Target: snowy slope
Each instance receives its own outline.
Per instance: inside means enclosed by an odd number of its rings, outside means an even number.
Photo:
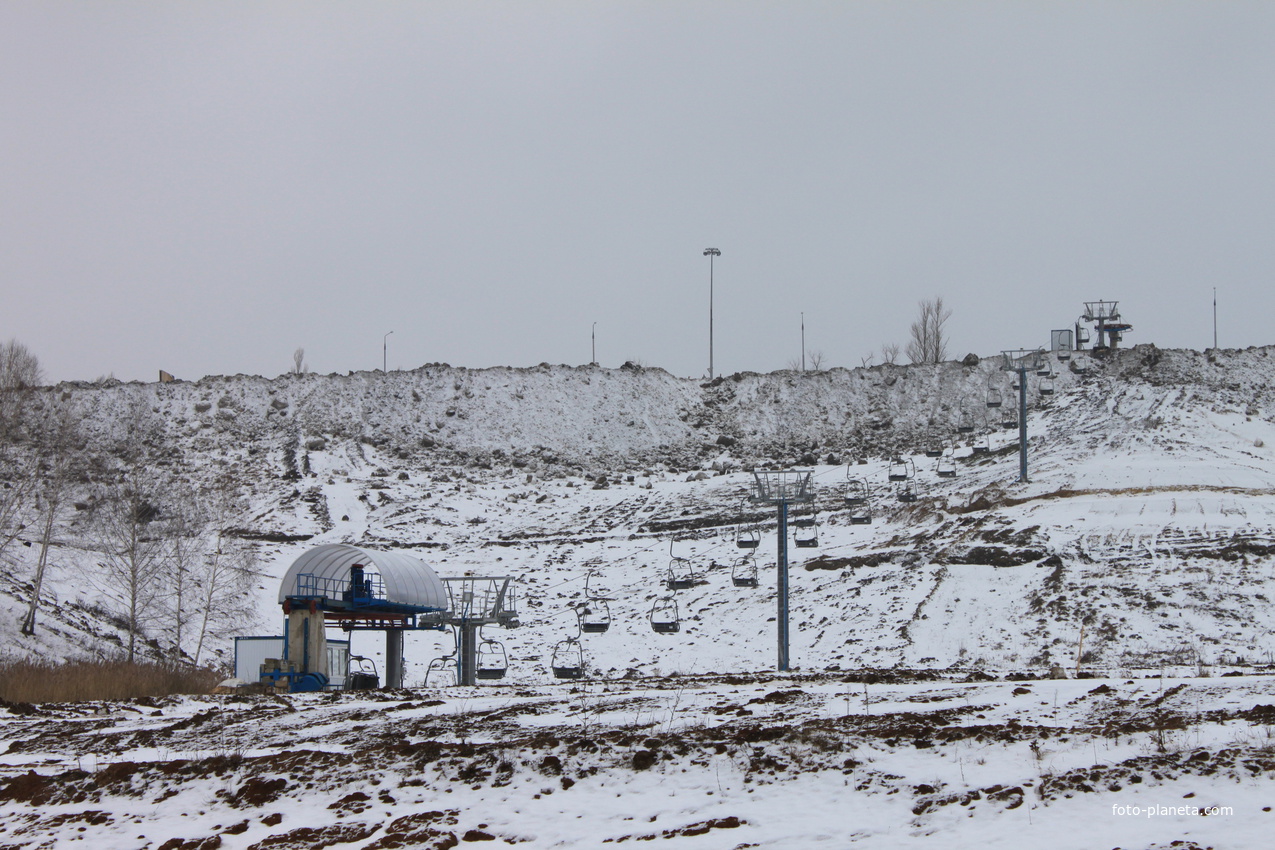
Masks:
[[[451,636],[427,632],[408,637],[406,691],[368,694],[180,698],[122,703],[0,708],[0,846],[162,848],[445,847],[489,839],[530,847],[590,847],[658,839],[703,848],[916,847],[1162,848],[1267,847],[1272,816],[1272,632],[1275,405],[1269,349],[1202,354],[1140,347],[1110,359],[1060,364],[1055,395],[1032,398],[1029,482],[1020,483],[1012,432],[997,427],[985,455],[952,430],[962,408],[983,414],[988,385],[1008,394],[1008,379],[992,364],[731,376],[704,386],[654,370],[551,367],[476,371],[437,366],[388,375],[214,379],[192,384],[54,388],[101,439],[146,425],[196,485],[239,463],[253,507],[244,530],[263,558],[257,630],[275,630],[277,579],[306,548],[330,541],[413,551],[443,575],[503,573],[517,577],[522,627],[496,633],[511,657],[508,679],[476,688],[420,688],[430,659],[452,650]],[[41,632],[31,640],[12,633],[33,548],[17,547],[18,570],[0,586],[0,637],[12,651],[68,657],[120,638],[81,577],[93,566],[73,521],[63,532]],[[819,548],[791,550],[792,674],[775,674],[774,520],[746,504],[753,465],[810,467],[818,487]],[[589,573],[591,591],[609,598],[612,628],[582,637],[589,679],[559,683],[547,671],[555,644],[574,635]],[[707,583],[676,594],[682,631],[656,635],[646,617],[664,589],[671,555],[694,560]],[[730,580],[739,523],[762,522],[760,587],[736,588]],[[900,503],[887,477],[895,451],[915,463],[918,502]],[[875,493],[871,525],[851,525],[846,477],[867,480]],[[958,477],[941,479],[922,448],[939,434],[953,454]],[[354,651],[382,660],[378,638],[357,634]],[[1083,679],[1039,680],[1058,664],[1074,677],[1078,655]]]
[[[552,646],[573,634],[586,572],[610,598],[615,624],[606,635],[586,637],[590,665],[601,674],[760,669],[774,664],[773,518],[758,551],[763,580],[759,589],[734,588],[730,580],[736,522],[763,515],[745,504],[753,465],[807,463],[819,487],[820,548],[792,550],[793,663],[807,668],[881,666],[1044,668],[1059,662],[1074,668],[1078,648],[1097,667],[1270,662],[1271,520],[1275,435],[1268,349],[1202,354],[1140,346],[1108,361],[1084,356],[1055,365],[1057,393],[1033,398],[1029,421],[1031,482],[1018,484],[1014,432],[996,428],[988,455],[976,456],[952,429],[963,408],[982,417],[989,385],[1010,395],[998,362],[729,376],[702,386],[655,369],[578,367],[469,370],[434,365],[403,373],[208,379],[195,383],[51,388],[102,439],[145,424],[196,480],[234,462],[247,469],[254,507],[245,533],[258,542],[264,568],[257,630],[278,621],[273,581],[302,550],[327,541],[413,549],[444,575],[473,570],[517,576],[525,626],[505,636],[517,676],[543,682]],[[677,594],[684,629],[674,637],[653,634],[646,619],[662,589],[672,554],[697,560],[709,583]],[[7,632],[17,615],[0,617],[10,647],[65,656],[94,644],[83,621],[53,610],[47,633],[28,640]],[[93,604],[81,577],[93,558],[78,548],[72,526],[49,595]],[[885,477],[895,450],[915,462],[921,499],[911,506],[897,502]],[[843,497],[847,474],[870,482],[876,495],[874,523],[851,526]],[[450,650],[450,640],[426,633],[409,646],[408,677],[421,677],[430,657]],[[941,480],[921,450],[928,436],[947,440],[959,477]],[[18,548],[20,582],[35,550]],[[22,596],[20,583],[3,588],[12,609]],[[113,628],[99,616],[95,631]]]

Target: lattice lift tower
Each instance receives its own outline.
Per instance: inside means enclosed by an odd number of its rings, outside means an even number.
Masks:
[[[1118,302],[1095,301],[1084,302],[1085,310],[1076,324],[1077,349],[1088,339],[1088,330],[1081,327],[1081,322],[1094,322],[1096,335],[1092,350],[1101,351],[1117,349],[1123,334],[1133,329],[1131,325],[1122,321],[1118,307]]]

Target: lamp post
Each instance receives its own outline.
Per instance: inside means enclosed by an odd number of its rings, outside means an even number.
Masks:
[[[714,376],[713,351],[713,264],[714,258],[721,255],[720,249],[714,248],[706,248],[703,252],[704,255],[710,257],[710,312],[709,335],[709,352],[710,356],[709,369],[709,379],[712,380]]]
[[[805,339],[804,316],[804,310],[801,314],[801,346],[802,350],[801,369],[803,375],[806,370],[806,354]]]
[[[388,336],[394,332],[392,330],[384,335],[383,340],[383,372],[387,372],[387,344]]]
[[[596,354],[596,326],[597,322],[596,321],[592,323],[591,343],[592,342],[592,354],[591,365],[597,365]]]

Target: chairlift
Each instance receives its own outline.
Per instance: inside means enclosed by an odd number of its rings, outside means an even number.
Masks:
[[[919,499],[915,481],[908,481],[896,484],[896,494],[899,501],[905,503],[914,503]]]
[[[674,596],[660,598],[655,601],[649,614],[649,620],[654,632],[661,634],[668,634],[680,632],[680,618],[677,603]]]
[[[578,637],[571,637],[558,642],[555,646],[551,656],[551,669],[555,679],[576,680],[583,678],[585,667],[583,649]]]
[[[738,548],[752,550],[759,547],[761,536],[760,524],[747,522],[742,519],[736,527],[735,532],[735,543]]]
[[[1019,426],[1019,418],[1017,413],[1011,413],[1007,412],[1003,418],[1001,424],[1004,429],[1008,430],[1017,429]]]
[[[935,437],[932,422],[927,427],[923,442],[925,456],[931,458],[936,458],[942,455],[943,451],[942,442]]]
[[[427,666],[424,676],[424,686],[429,687],[431,676],[444,676],[451,674],[451,684],[457,684],[457,658],[456,643],[454,642],[452,652],[432,659]],[[452,633],[454,641],[456,636]]]
[[[954,456],[948,453],[938,459],[936,463],[936,473],[939,478],[955,478],[957,473]]]
[[[704,583],[696,574],[694,570],[694,563],[690,559],[677,556],[673,554],[674,541],[670,540],[670,558],[665,586],[668,590],[673,591],[692,588],[699,584]]]
[[[964,401],[962,400],[958,416],[956,428],[958,433],[966,434],[971,433],[975,430],[975,426],[973,416],[967,408]]]
[[[732,567],[732,583],[733,587],[750,588],[759,587],[757,560],[754,554],[750,553],[737,558]]]
[[[481,628],[478,633],[481,639],[477,647],[475,677],[479,680],[499,680],[505,677],[508,667],[508,655],[502,643],[494,639],[482,637]]]
[[[989,424],[985,422],[983,433],[975,442],[972,446],[972,454],[986,454],[991,452],[991,429]]]
[[[849,469],[847,471],[848,478],[845,493],[845,503],[851,509],[850,524],[855,525],[871,524],[870,498],[870,492],[867,482],[861,479],[849,478]]]
[[[596,595],[591,589],[591,581],[595,574],[591,569],[586,575],[585,594],[585,600],[576,609],[581,633],[599,634],[607,631],[611,623],[611,617],[608,598]]]
[[[854,506],[863,504],[868,501],[870,494],[868,486],[865,480],[850,476],[850,468],[848,464],[847,469],[847,477],[844,494],[844,499],[847,506]]]
[[[915,463],[909,458],[906,459],[897,457],[891,460],[888,472],[887,477],[890,482],[900,482],[909,480],[915,476]]]
[[[994,376],[989,376],[987,393],[986,398],[986,407],[991,408],[997,408],[1001,407],[1003,400],[1002,392],[997,387],[993,386]]]
[[[611,623],[611,616],[607,599],[598,597],[588,599],[576,609],[580,625],[580,629],[583,633],[594,634],[599,634],[607,632]]]
[[[793,521],[794,531],[794,543],[797,548],[813,548],[818,546],[818,531],[817,512],[811,509],[809,513],[797,516]]]

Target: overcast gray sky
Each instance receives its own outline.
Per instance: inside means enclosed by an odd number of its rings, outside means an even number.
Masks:
[[[843,367],[906,337],[918,300],[941,294],[952,309],[950,356],[1048,344],[1048,330],[1072,325],[1085,300],[1117,299],[1134,329],[1125,341],[1202,349],[1212,344],[1212,287],[1218,287],[1219,343],[1230,348],[1275,342],[1275,3],[676,2],[141,3],[2,0],[0,17],[0,340],[16,336],[38,354],[50,379],[154,379],[160,367],[180,376],[286,372],[298,346],[315,372],[380,368],[386,331],[390,369],[441,361],[470,366],[589,362],[592,323],[604,367],[635,359],[689,377],[708,370],[709,245],[723,252],[715,265],[715,364],[718,372],[780,369],[800,355],[800,312],[805,311],[807,346]]]

